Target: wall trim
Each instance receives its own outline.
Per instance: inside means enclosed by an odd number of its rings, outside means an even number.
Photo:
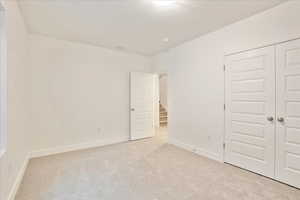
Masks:
[[[26,156],[25,160],[23,162],[21,169],[19,171],[11,189],[8,196],[8,200],[14,200],[22,181],[25,174],[25,172],[27,168],[30,158],[29,156]]]
[[[10,200],[14,200],[20,186],[26,170],[29,162],[31,158],[35,158],[64,153],[74,151],[81,150],[98,147],[116,144],[129,141],[129,137],[117,137],[119,138],[115,138],[109,139],[96,141],[72,145],[61,146],[37,151],[30,152],[26,157],[20,170],[19,171],[14,183],[10,191],[7,199]]]
[[[14,183],[8,197],[8,200],[14,200],[18,190],[23,178],[29,162],[31,158],[36,158],[63,153],[92,148],[97,147],[105,146],[129,141],[129,137],[119,137],[117,138],[109,139],[96,141],[92,142],[82,143],[73,145],[69,145],[51,148],[37,151],[30,152],[27,157],[26,157]],[[181,142],[178,140],[173,138],[169,138],[168,143],[174,145],[178,147],[197,154],[208,158],[214,160],[221,162],[222,162],[222,160],[218,154],[210,152],[204,149],[195,147],[196,146],[191,145]]]
[[[4,2],[0,1],[0,24],[1,22],[0,29],[0,95],[0,145],[0,149],[1,153],[0,158],[3,156],[6,150],[7,146],[7,49],[6,30],[7,26],[6,21],[6,14]]]
[[[14,200],[18,190],[23,178],[29,162],[31,158],[36,158],[63,153],[92,148],[97,147],[105,146],[129,141],[129,137],[120,137],[116,138],[96,141],[92,142],[82,143],[73,145],[69,145],[51,148],[37,151],[30,152],[27,157],[26,157],[15,181],[9,194],[8,199],[9,200]],[[222,162],[222,160],[218,154],[211,152],[208,151],[204,149],[196,147],[192,145],[181,142],[178,140],[173,138],[169,138],[168,143],[174,145],[178,147],[197,154],[201,156],[203,156],[216,161]]]
[[[178,140],[173,138],[169,138],[168,143],[174,145],[178,147],[194,153],[199,155],[219,162],[223,162],[222,157],[216,153],[208,151],[202,148],[197,147],[192,145],[181,142]]]
[[[91,148],[105,146],[120,143],[129,141],[129,138],[127,137],[119,137],[117,138],[116,138],[101,140],[90,142],[82,143],[78,144],[61,146],[52,148],[44,149],[36,151],[31,152],[29,157],[32,158],[36,158],[41,157],[58,154],[68,152],[74,151],[87,149]]]

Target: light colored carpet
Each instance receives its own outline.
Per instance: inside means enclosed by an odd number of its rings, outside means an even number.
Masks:
[[[165,143],[165,136],[163,133],[160,137],[119,144],[103,147],[45,157],[31,160],[16,198],[16,200],[300,200],[300,190],[288,186],[269,179],[229,165],[210,160]]]

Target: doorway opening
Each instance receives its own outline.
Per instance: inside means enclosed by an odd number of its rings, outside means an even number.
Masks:
[[[159,110],[158,115],[159,127],[157,136],[162,139],[165,140],[167,140],[168,136],[168,95],[168,78],[167,74],[160,74],[159,76],[158,74],[158,78],[159,100]]]
[[[168,128],[168,82],[166,74],[158,74],[139,72],[131,72],[130,75],[130,140],[136,140],[154,137],[157,138],[163,142],[167,142],[168,136],[167,132]]]

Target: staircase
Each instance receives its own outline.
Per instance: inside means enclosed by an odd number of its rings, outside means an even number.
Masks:
[[[166,109],[160,104],[160,109],[159,107],[160,113],[160,127],[164,127],[167,126],[168,122],[168,117]]]

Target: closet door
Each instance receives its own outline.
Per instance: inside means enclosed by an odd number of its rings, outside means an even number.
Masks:
[[[277,141],[277,179],[281,181],[300,188],[300,40],[297,40],[282,44],[277,46],[276,54],[277,66],[277,109],[277,123],[276,127]]]
[[[225,154],[225,162],[232,164],[269,177],[274,177],[275,173],[275,83],[275,47],[268,47],[226,57],[225,84],[226,107],[225,122],[226,139]]]

